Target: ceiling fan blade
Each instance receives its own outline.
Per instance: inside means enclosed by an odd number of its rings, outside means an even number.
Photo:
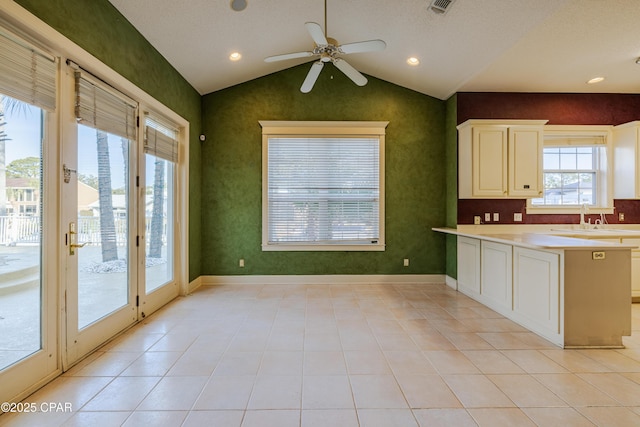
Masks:
[[[318,46],[325,45],[329,44],[320,25],[314,22],[307,22],[304,24],[313,40]]]
[[[324,63],[320,61],[316,61],[312,66],[307,75],[301,87],[301,92],[306,93],[310,92],[312,89],[324,65]]]
[[[263,60],[266,62],[273,62],[291,59],[313,56],[313,52],[305,51],[307,52],[300,52],[284,54],[267,57]]]
[[[342,45],[338,48],[345,54],[378,51],[386,49],[386,43],[381,40],[377,39],[375,40],[364,41],[358,42],[350,43]]]
[[[368,81],[364,75],[363,75],[344,60],[340,58],[336,58],[333,62],[336,67],[340,70],[348,77],[358,86],[362,86],[366,85]]]

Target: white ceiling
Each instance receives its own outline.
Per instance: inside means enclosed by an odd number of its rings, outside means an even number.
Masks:
[[[640,0],[455,0],[445,15],[437,15],[428,10],[429,0],[327,0],[327,35],[342,44],[380,38],[388,44],[384,51],[343,56],[350,64],[364,73],[443,100],[460,91],[640,93],[640,66],[634,62],[640,55]],[[324,0],[247,0],[248,7],[237,13],[230,8],[230,0],[109,0],[178,71],[202,95],[307,62],[310,58],[269,63],[263,61],[264,57],[285,53],[312,50],[313,43],[304,26],[307,21],[317,22],[324,28]],[[406,59],[410,56],[418,57],[422,63],[416,67],[407,66]],[[606,77],[604,82],[588,86],[585,81],[596,76]],[[227,58],[234,50],[243,54],[240,61],[232,62]]]

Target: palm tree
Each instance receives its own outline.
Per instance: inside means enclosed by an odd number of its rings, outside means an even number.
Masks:
[[[5,142],[9,140],[8,136],[3,128],[6,124],[4,120],[4,114],[5,104],[11,99],[4,96],[0,96],[0,216],[6,216],[6,206],[7,202],[6,195],[6,167]]]
[[[113,261],[118,259],[115,223],[113,208],[110,159],[109,157],[108,136],[106,132],[96,129],[98,166],[98,186],[100,213],[100,230],[101,236],[102,258],[103,262]]]
[[[6,155],[5,142],[10,140],[10,139],[4,130],[0,129],[0,217],[6,215],[7,196],[6,193]],[[6,125],[4,121],[5,111],[15,112],[16,111],[22,111],[26,116],[29,111],[29,104],[5,95],[0,94],[0,128]]]
[[[164,196],[164,177],[165,161],[159,158],[155,158],[154,176],[153,199],[152,217],[151,222],[149,257],[154,258],[161,258],[163,230],[163,218]]]

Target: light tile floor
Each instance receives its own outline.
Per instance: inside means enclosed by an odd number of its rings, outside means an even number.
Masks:
[[[21,426],[257,426],[261,427],[314,426],[403,426],[640,426],[640,304],[633,305],[633,335],[624,339],[627,348],[619,350],[562,350],[464,296],[440,285],[234,286],[203,287],[187,297],[180,298],[137,325],[28,398],[24,402],[70,402],[73,412],[0,415],[0,425]]]

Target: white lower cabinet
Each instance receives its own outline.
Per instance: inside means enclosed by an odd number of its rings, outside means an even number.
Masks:
[[[640,251],[632,253],[629,246],[623,247],[596,243],[589,245],[577,241],[571,246],[556,249],[552,247],[535,248],[511,244],[495,237],[475,238],[457,235],[458,259],[458,290],[562,348],[623,348],[622,336],[631,335],[631,314],[629,296],[633,274],[634,279],[640,278]],[[640,245],[640,239],[624,239],[622,243]],[[633,286],[640,295],[637,280]],[[513,241],[519,243],[526,239],[520,238]],[[604,255],[595,258],[596,253]]]
[[[632,273],[632,283],[631,281],[632,289],[632,302],[640,302],[640,251],[632,251],[631,265]]]
[[[631,268],[632,272],[631,275],[632,279],[631,284],[632,300],[635,302],[640,302],[640,243],[640,239],[629,239],[623,238],[621,243],[632,244],[637,245],[639,248],[631,250]]]
[[[481,244],[481,302],[498,312],[502,314],[508,314],[512,309],[512,300],[513,278],[512,270],[513,266],[513,246],[487,241],[482,241]]]
[[[479,297],[480,291],[480,240],[459,236],[457,236],[457,284],[458,290],[465,294],[475,298]]]
[[[552,252],[534,250],[518,247],[513,247],[513,301],[514,319],[525,326],[556,343],[560,337],[561,332],[560,314],[561,310],[560,301],[560,255]]]
[[[458,236],[457,241],[458,290],[501,314],[514,320],[524,326],[557,344],[562,345],[560,333],[560,255],[553,252],[533,250],[495,242]]]

